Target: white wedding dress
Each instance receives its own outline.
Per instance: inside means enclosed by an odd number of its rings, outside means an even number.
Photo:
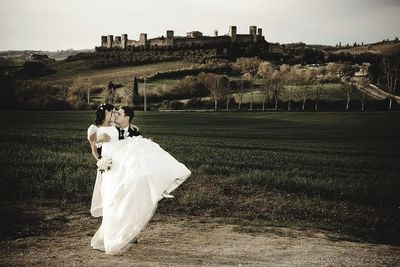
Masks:
[[[103,216],[102,224],[91,240],[91,246],[95,249],[101,250],[113,255],[124,253],[131,245],[130,241],[137,237],[151,219],[164,192],[168,194],[175,189],[192,174],[186,166],[179,162],[157,144],[149,139],[138,137],[129,137],[123,140],[118,140],[118,130],[114,127],[98,127],[97,136],[107,133],[111,138],[110,142],[102,144],[102,156],[112,158],[112,168],[102,174],[98,173],[92,199],[91,213],[94,217]]]

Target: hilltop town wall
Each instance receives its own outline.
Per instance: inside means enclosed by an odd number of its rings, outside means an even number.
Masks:
[[[175,36],[173,30],[168,30],[165,38],[164,36],[150,39],[147,39],[147,33],[141,33],[139,40],[129,40],[127,34],[123,34],[119,36],[107,35],[109,36],[101,36],[101,47],[110,48],[118,47],[124,49],[130,46],[156,46],[163,47],[182,46],[205,45],[215,45],[232,42],[233,43],[248,44],[266,41],[262,33],[262,29],[252,26],[249,27],[249,34],[237,34],[236,26],[229,26],[229,34],[220,36],[219,37],[217,31],[215,31],[214,36],[203,36],[201,32],[195,31],[187,33],[187,37]]]

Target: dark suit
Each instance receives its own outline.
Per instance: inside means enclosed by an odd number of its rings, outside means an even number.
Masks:
[[[141,134],[141,133],[137,127],[133,127],[129,126],[128,129],[128,137],[140,136]],[[122,129],[118,127],[116,127],[119,133],[119,140],[123,140],[124,138],[124,133],[122,133]]]
[[[140,136],[141,134],[138,127],[134,127],[129,126],[128,131],[129,132],[128,137]],[[119,133],[119,140],[121,140],[125,139],[124,136],[124,135],[121,130],[123,130],[122,128],[116,127]],[[99,156],[100,159],[101,157],[101,155],[102,147],[98,147],[97,149]]]

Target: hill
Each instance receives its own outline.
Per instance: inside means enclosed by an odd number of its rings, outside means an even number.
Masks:
[[[388,55],[395,54],[400,52],[400,42],[393,42],[389,43],[381,43],[371,44],[355,47],[343,49],[333,52],[336,53],[344,53],[353,54],[357,55],[366,53],[379,54]]]
[[[60,61],[65,59],[69,57],[70,56],[76,55],[80,53],[89,53],[94,52],[94,49],[87,49],[79,50],[70,49],[66,50],[49,51],[35,50],[16,50],[0,51],[0,57],[6,58],[9,59],[20,59],[24,60],[29,59],[31,55],[35,54],[40,55],[47,55],[49,58],[54,59]]]

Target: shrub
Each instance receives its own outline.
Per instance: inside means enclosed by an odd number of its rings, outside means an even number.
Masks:
[[[184,108],[184,103],[183,103],[179,101],[171,101],[170,104],[170,109],[175,110],[180,110]]]

